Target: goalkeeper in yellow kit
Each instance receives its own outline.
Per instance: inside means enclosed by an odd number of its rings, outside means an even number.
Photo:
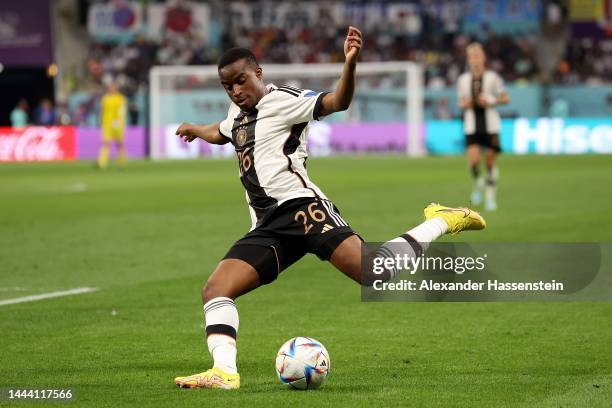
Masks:
[[[110,84],[108,91],[103,97],[101,101],[101,114],[100,118],[102,131],[103,144],[100,150],[98,161],[98,168],[105,169],[108,165],[110,145],[112,140],[116,143],[118,150],[118,161],[119,165],[124,166],[127,162],[127,157],[124,144],[124,132],[126,125],[126,116],[127,102],[125,97],[120,93],[116,84]]]

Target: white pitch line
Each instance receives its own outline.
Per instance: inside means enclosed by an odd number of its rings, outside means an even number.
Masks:
[[[97,288],[81,287],[82,288],[77,288],[63,291],[59,291],[27,296],[16,298],[4,300],[0,301],[0,306],[42,300],[52,298],[68,296],[94,292],[100,289]]]

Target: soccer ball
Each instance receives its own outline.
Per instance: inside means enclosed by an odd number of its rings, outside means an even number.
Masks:
[[[320,387],[328,375],[331,368],[329,354],[325,348],[321,343],[314,339],[306,337],[296,337],[289,340],[281,346],[277,354],[276,361],[276,369],[279,380],[288,387],[302,390],[313,389]]]

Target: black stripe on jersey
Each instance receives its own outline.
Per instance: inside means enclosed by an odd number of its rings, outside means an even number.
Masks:
[[[305,128],[308,124],[308,122],[303,122],[292,126],[289,138],[286,141],[283,147],[283,154],[288,155],[295,153],[300,144],[300,138]]]
[[[295,91],[299,93],[301,93],[305,90],[299,88],[287,85],[284,85],[280,87]]]
[[[257,120],[258,110],[254,109],[248,113],[240,113],[234,120],[232,132],[235,147],[239,160],[240,179],[247,193],[249,200],[249,204],[254,210],[259,224],[263,219],[264,215],[269,212],[278,205],[278,201],[274,198],[267,195],[260,183],[256,170],[254,152],[257,147],[255,141],[255,128]],[[243,134],[239,137],[241,130],[246,131],[246,138]]]
[[[300,137],[302,133],[308,124],[308,122],[304,122],[292,126],[290,134],[283,147],[283,151],[288,161],[288,169],[292,174],[296,175],[299,179],[304,188],[311,190],[314,194],[315,197],[319,197],[315,190],[307,186],[306,182],[300,174],[293,169],[292,159],[288,155],[295,153],[300,144]]]
[[[293,96],[298,97],[299,95],[299,93],[294,92],[294,91],[283,88],[278,88],[275,90],[280,91],[281,91],[289,94]]]
[[[481,106],[475,103],[474,109],[475,133],[478,134],[486,133],[486,122],[485,109]],[[472,76],[471,88],[472,100],[478,100],[478,97],[482,92],[484,81],[484,75],[477,79]]]

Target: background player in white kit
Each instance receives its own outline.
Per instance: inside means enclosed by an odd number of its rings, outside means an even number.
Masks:
[[[279,273],[308,253],[316,254],[320,259],[329,261],[340,271],[358,283],[362,283],[361,266],[361,239],[344,220],[335,206],[309,178],[305,170],[307,129],[309,121],[349,108],[355,86],[355,68],[362,45],[361,32],[350,26],[344,45],[345,64],[335,92],[321,93],[284,86],[264,85],[263,71],[250,51],[243,48],[230,49],[221,57],[218,65],[220,80],[232,102],[226,120],[208,125],[182,124],[176,133],[189,142],[197,138],[216,144],[232,143],[237,151],[240,179],[245,188],[252,221],[251,230],[233,245],[209,278],[202,291],[208,347],[214,361],[213,368],[198,374],[175,378],[175,384],[185,388],[240,388],[240,379],[236,363],[236,340],[239,323],[238,313],[234,299],[262,285],[274,281]],[[423,252],[431,241],[446,233],[483,229],[486,223],[479,214],[465,208],[451,208],[432,203],[424,210],[426,221],[389,242],[403,247],[402,251],[415,256]]]
[[[477,205],[482,204],[484,188],[485,209],[492,211],[497,210],[496,187],[499,172],[496,163],[496,156],[501,150],[499,136],[501,124],[500,116],[494,106],[508,104],[510,100],[505,88],[503,80],[498,74],[486,68],[486,55],[482,46],[478,43],[471,43],[466,50],[468,63],[470,70],[459,77],[457,87],[459,106],[463,109],[464,129],[466,141],[466,154],[473,178],[473,185],[471,197],[472,204]],[[485,149],[485,162],[487,170],[486,184],[480,173],[481,149]]]

